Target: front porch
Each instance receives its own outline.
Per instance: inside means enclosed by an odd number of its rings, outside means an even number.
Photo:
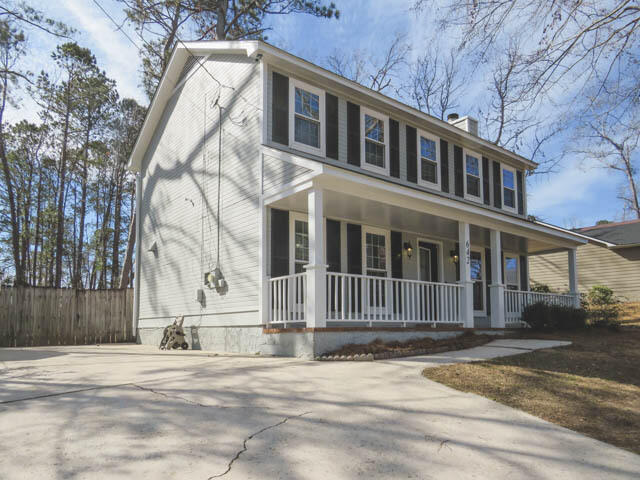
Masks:
[[[511,328],[522,326],[521,316],[525,305],[539,301],[567,305],[578,305],[575,247],[581,242],[570,234],[521,219],[512,219],[469,202],[450,205],[433,196],[422,195],[419,199],[408,189],[392,187],[353,175],[347,177],[324,172],[263,200],[263,259],[262,320],[267,328],[305,327],[310,328],[355,327]],[[528,256],[559,249],[567,250],[571,291],[564,295],[529,292]]]

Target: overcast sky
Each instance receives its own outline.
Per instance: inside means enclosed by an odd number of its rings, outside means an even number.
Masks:
[[[456,41],[440,36],[427,11],[420,19],[409,10],[410,0],[335,0],[342,13],[339,20],[318,19],[303,15],[277,17],[271,21],[274,28],[268,35],[269,42],[313,62],[322,64],[325,58],[335,50],[360,50],[374,55],[384,50],[398,32],[405,34],[412,47],[412,57],[419,55],[426,44],[436,38],[440,41]],[[576,167],[576,159],[563,159],[558,172],[548,175],[530,177],[528,181],[528,212],[560,226],[570,227],[590,225],[601,219],[621,220],[622,203],[617,199],[617,189],[623,180],[597,168],[580,169]],[[146,105],[146,97],[140,87],[140,59],[136,49],[91,0],[60,0],[38,8],[45,8],[48,15],[65,22],[78,30],[76,39],[80,45],[90,48],[96,56],[99,64],[117,83],[121,97],[132,97]],[[31,71],[51,70],[50,54],[55,47],[55,40],[32,32],[29,65]],[[22,118],[37,121],[37,108],[24,94],[19,111],[11,111],[10,119],[14,121]],[[119,23],[124,17],[118,4],[111,0],[97,0]],[[486,87],[481,77],[470,83],[471,95],[467,94],[467,98],[481,98]],[[137,40],[132,31],[128,30],[132,39]],[[462,116],[468,112],[458,111]]]

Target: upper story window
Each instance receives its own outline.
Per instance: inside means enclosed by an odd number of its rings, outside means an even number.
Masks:
[[[420,157],[419,166],[419,175],[420,183],[426,186],[439,188],[440,184],[439,173],[439,143],[438,139],[421,131],[418,137],[418,149]]]
[[[363,168],[389,175],[388,146],[388,117],[363,108],[361,121],[362,127],[362,148]]]
[[[290,93],[290,132],[294,132],[291,139],[291,146],[298,149],[322,156],[324,155],[324,108],[325,98],[324,92],[321,90],[291,78]]]
[[[465,180],[464,184],[465,188],[465,198],[476,201],[482,201],[482,171],[480,159],[480,156],[472,152],[465,151]]]
[[[516,175],[515,170],[509,167],[503,165],[502,168],[503,206],[504,209],[516,211],[516,192],[515,181]]]

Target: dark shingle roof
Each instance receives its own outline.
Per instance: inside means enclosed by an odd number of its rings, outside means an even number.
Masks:
[[[623,245],[636,244],[640,243],[640,220],[635,220],[585,227],[575,230],[585,235],[618,245]]]

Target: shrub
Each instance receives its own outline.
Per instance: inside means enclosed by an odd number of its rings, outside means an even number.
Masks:
[[[540,293],[551,293],[551,290],[549,286],[545,284],[533,282],[530,288],[530,291]]]
[[[583,308],[579,308],[556,305],[549,305],[543,302],[538,302],[526,306],[523,312],[523,321],[530,326],[532,330],[539,331],[570,330],[585,328],[587,323],[587,313]]]
[[[550,331],[555,328],[551,321],[549,306],[543,302],[538,302],[525,306],[522,316],[522,320],[528,324],[532,330],[539,331]]]
[[[569,330],[584,329],[587,325],[587,313],[585,309],[566,306],[552,305],[550,308],[550,313],[552,318],[552,322],[558,330]]]
[[[608,328],[616,331],[620,325],[619,319],[620,307],[620,301],[614,294],[613,290],[607,286],[597,285],[591,288],[587,295],[587,305],[589,321],[590,326],[598,328]]]
[[[589,291],[587,295],[587,300],[590,306],[610,305],[617,304],[618,302],[617,298],[616,298],[612,289],[606,286],[600,285],[594,285]]]

